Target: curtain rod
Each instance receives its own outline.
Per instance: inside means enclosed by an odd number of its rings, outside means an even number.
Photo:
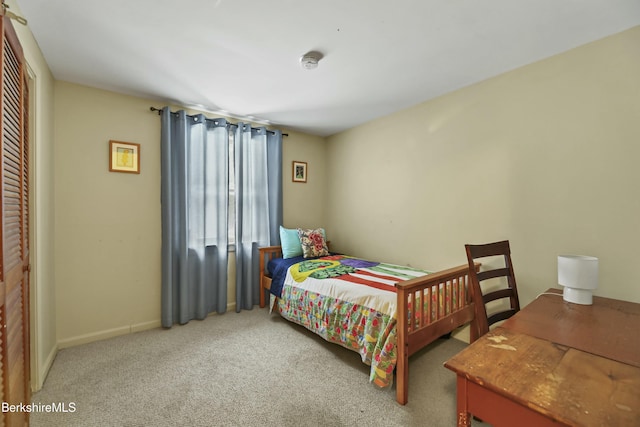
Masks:
[[[162,110],[152,106],[150,107],[150,111],[155,112],[159,115],[161,114]],[[236,123],[232,123],[227,120],[228,124],[236,126],[238,125]],[[290,136],[286,133],[282,133],[282,136]],[[274,131],[268,130],[266,132],[275,133]],[[251,129],[257,129],[255,128],[251,127],[253,128]]]

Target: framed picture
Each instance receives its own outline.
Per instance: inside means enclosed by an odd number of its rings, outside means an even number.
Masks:
[[[109,140],[110,152],[110,157],[109,170],[112,172],[119,172],[140,174],[140,144],[125,142]]]
[[[292,172],[292,181],[296,182],[307,183],[307,162],[293,161]]]

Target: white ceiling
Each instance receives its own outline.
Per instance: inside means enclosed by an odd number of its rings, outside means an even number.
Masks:
[[[640,0],[187,0],[16,0],[56,79],[158,100],[155,107],[172,103],[323,136],[327,136],[524,65],[640,24]],[[299,63],[300,55],[315,49],[325,54],[316,70],[304,70]]]

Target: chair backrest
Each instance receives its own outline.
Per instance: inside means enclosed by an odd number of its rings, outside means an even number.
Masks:
[[[473,289],[473,300],[475,307],[475,318],[471,325],[471,343],[488,332],[491,325],[499,321],[507,319],[520,310],[519,302],[514,271],[512,263],[509,240],[492,243],[475,245],[465,244],[470,273],[470,279]],[[479,259],[490,257],[500,257],[504,258],[504,265],[479,272],[474,268],[475,262]],[[487,310],[487,304],[493,301],[504,300],[501,304],[497,303],[491,304],[491,314]],[[509,301],[509,308],[505,308],[507,297]],[[487,268],[484,262],[482,267]],[[497,279],[490,282],[489,279]],[[506,280],[506,288],[504,283]]]

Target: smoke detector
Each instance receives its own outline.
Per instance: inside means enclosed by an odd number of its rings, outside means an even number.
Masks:
[[[301,56],[300,61],[302,68],[309,70],[317,68],[319,62],[323,57],[322,53],[315,51],[311,51]]]

